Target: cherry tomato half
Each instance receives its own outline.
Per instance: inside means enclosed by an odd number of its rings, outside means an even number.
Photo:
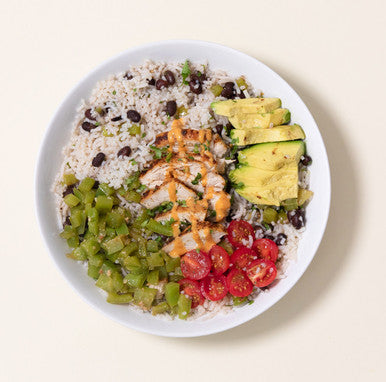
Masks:
[[[225,275],[220,275],[216,276],[212,274],[210,274],[200,282],[201,290],[202,293],[205,298],[212,301],[216,301],[220,300],[225,297],[228,291]]]
[[[243,269],[233,268],[227,276],[227,284],[229,292],[234,296],[239,297],[245,297],[251,294],[253,289],[253,285],[246,273]]]
[[[180,290],[184,292],[187,296],[191,297],[192,303],[191,308],[194,308],[204,303],[205,299],[202,294],[200,289],[200,285],[198,281],[185,278],[179,281],[180,286]]]
[[[230,257],[226,250],[218,245],[215,245],[210,249],[209,254],[209,258],[211,259],[212,265],[212,271],[214,275],[220,275],[224,273],[229,267],[230,263]]]
[[[211,267],[211,261],[209,257],[205,252],[201,251],[197,252],[196,250],[192,250],[186,254],[181,258],[181,262],[180,266],[182,272],[185,277],[194,280],[198,280],[202,279],[207,276],[210,271]]]
[[[260,288],[268,285],[272,283],[276,277],[277,273],[277,269],[276,268],[275,263],[269,260],[261,259],[257,259],[250,264],[247,269],[247,274],[249,278],[253,283],[256,286]]]
[[[255,251],[249,248],[245,247],[241,247],[236,250],[231,256],[231,264],[234,266],[242,269],[248,266],[252,261],[257,259],[257,255]]]
[[[252,249],[257,253],[258,257],[264,259],[269,260],[275,263],[278,257],[278,247],[275,242],[269,239],[265,238],[262,239],[258,239],[253,242]]]
[[[235,247],[238,248],[242,246],[246,246],[249,242],[251,235],[254,239],[254,230],[252,226],[248,222],[241,220],[233,220],[229,225],[227,229],[228,237],[229,242]]]

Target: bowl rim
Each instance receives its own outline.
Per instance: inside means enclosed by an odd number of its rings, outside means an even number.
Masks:
[[[257,317],[270,308],[285,296],[301,278],[308,267],[314,258],[323,239],[329,216],[331,201],[331,177],[329,161],[325,144],[320,131],[313,116],[301,98],[288,82],[272,69],[256,58],[250,55],[225,45],[208,41],[191,39],[166,39],[133,46],[103,61],[85,74],[78,80],[74,86],[69,90],[56,108],[44,132],[39,148],[36,162],[34,170],[34,204],[36,217],[41,235],[45,246],[52,260],[59,272],[70,286],[84,301],[95,309],[111,319],[125,326],[138,331],[165,337],[196,337],[210,335],[231,329],[251,320]],[[87,298],[84,293],[77,289],[60,265],[50,248],[46,235],[43,228],[43,222],[45,218],[40,207],[39,192],[39,185],[40,169],[45,158],[43,156],[43,150],[48,141],[50,132],[53,128],[54,122],[58,117],[63,106],[67,100],[71,99],[78,88],[92,76],[106,65],[110,64],[124,56],[146,49],[157,48],[164,46],[172,46],[176,44],[193,45],[204,46],[208,48],[221,49],[227,51],[228,53],[238,55],[244,59],[253,60],[278,80],[284,83],[287,87],[289,91],[299,104],[307,111],[312,122],[316,128],[315,132],[319,135],[323,145],[319,147],[326,160],[326,165],[327,177],[325,180],[325,185],[328,192],[325,203],[326,211],[320,224],[319,236],[315,248],[313,255],[308,258],[307,261],[303,261],[301,271],[298,272],[298,276],[287,285],[287,287],[268,303],[265,308],[250,316],[232,320],[231,324],[220,326],[213,330],[206,330],[202,328],[191,334],[188,324],[185,331],[173,332],[166,333],[129,322],[113,315]]]

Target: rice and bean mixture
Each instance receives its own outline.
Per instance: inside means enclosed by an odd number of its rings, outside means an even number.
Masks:
[[[227,135],[227,118],[216,115],[211,111],[210,104],[215,100],[261,96],[263,92],[254,89],[244,77],[245,86],[239,87],[234,77],[221,70],[215,70],[205,63],[189,63],[190,72],[186,74],[186,64],[179,62],[158,62],[146,61],[141,65],[129,67],[127,71],[113,75],[97,83],[88,100],[83,100],[79,106],[72,130],[70,140],[63,150],[63,163],[52,189],[56,198],[59,223],[61,229],[69,223],[70,208],[64,201],[63,197],[71,193],[75,185],[66,185],[62,178],[67,174],[73,174],[78,181],[88,177],[95,180],[96,184],[106,184],[112,189],[117,190],[126,184],[127,179],[146,168],[154,158],[154,152],[151,148],[157,134],[170,130],[172,122],[181,117],[186,127],[193,129],[208,128],[220,134],[224,141],[231,146],[231,141]],[[226,221],[242,219],[250,223],[256,230],[256,238],[268,237],[274,239],[279,244],[278,279],[285,277],[285,271],[289,262],[295,260],[298,243],[304,228],[296,229],[293,224],[280,224],[262,225],[261,211],[232,190],[229,190],[232,197],[231,209]],[[223,299],[215,302],[207,300],[192,311],[188,319],[209,318],[216,314],[232,311],[234,302],[229,295]],[[122,207],[130,211],[130,220],[136,219],[143,209],[138,202],[129,202],[120,196],[119,202]],[[306,189],[308,185],[308,172],[305,167],[301,167],[298,185]],[[268,288],[256,288],[248,300],[252,302],[258,294],[268,292]],[[230,152],[227,158],[228,171],[234,167],[234,153]],[[223,86],[220,95],[213,91],[216,85],[222,85],[233,82],[233,86]],[[164,283],[152,286],[162,295]],[[160,314],[156,317],[171,317],[167,314]],[[135,305],[129,305],[137,309]]]

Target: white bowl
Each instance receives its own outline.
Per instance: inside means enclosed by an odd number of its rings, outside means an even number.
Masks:
[[[324,144],[317,126],[310,112],[295,91],[276,73],[254,58],[233,49],[213,43],[189,40],[168,40],[144,45],[130,49],[103,63],[79,82],[60,105],[47,129],[41,148],[37,165],[35,183],[37,216],[42,234],[49,251],[58,268],[72,287],[91,305],[108,316],[128,327],[141,331],[164,336],[179,337],[190,337],[206,335],[226,330],[241,324],[257,316],[270,307],[286,294],[300,278],[314,257],[323,235],[328,218],[330,202],[330,177],[328,160]],[[235,76],[244,74],[255,88],[262,89],[267,97],[280,97],[283,103],[291,112],[293,121],[301,125],[305,131],[308,151],[312,157],[310,189],[316,194],[307,209],[307,227],[298,249],[298,260],[287,269],[288,276],[270,289],[269,293],[261,294],[253,304],[236,309],[228,314],[220,315],[205,321],[160,320],[148,314],[140,313],[128,307],[108,304],[91,278],[87,277],[84,267],[66,257],[67,248],[66,242],[59,237],[60,228],[57,222],[54,199],[50,189],[62,160],[61,150],[69,139],[71,127],[77,106],[83,98],[87,98],[97,81],[105,78],[110,74],[126,70],[130,64],[140,64],[146,59],[183,62],[187,58],[192,61],[208,61],[211,67],[224,69]]]

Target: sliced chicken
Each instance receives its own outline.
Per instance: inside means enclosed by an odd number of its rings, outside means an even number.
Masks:
[[[191,208],[179,206],[176,210],[175,212],[178,216],[178,220],[181,222],[191,222],[192,218],[192,213],[196,220],[200,222],[205,220],[206,214],[206,209],[199,205],[196,205],[193,212]],[[173,217],[173,215],[172,211],[168,211],[160,214],[156,217],[155,216],[155,220],[162,222],[170,221]]]
[[[167,202],[171,200],[169,193],[172,187],[171,186],[171,182],[166,182],[162,184],[156,189],[145,192],[141,200],[141,204],[147,208],[152,209],[164,202]],[[186,186],[182,183],[174,179],[177,200],[185,200],[190,197],[194,198],[198,195],[191,189]]]
[[[213,154],[215,158],[223,158],[229,148],[218,134],[213,134],[212,139],[208,142],[200,143],[200,130],[188,129],[183,129],[182,134],[184,138],[184,144],[187,150],[191,152],[201,152],[201,145],[205,146],[204,147],[204,154],[207,149]],[[165,133],[158,134],[154,143],[155,146],[160,147],[164,147],[169,145],[168,132],[163,132]],[[174,152],[178,152],[179,150],[178,144],[174,144],[173,149]]]
[[[197,232],[204,246],[204,251],[209,251],[214,244],[219,242],[224,235],[226,235],[226,229],[221,225],[208,222],[202,222],[197,224]],[[163,250],[170,254],[173,257],[177,257],[197,248],[199,244],[194,240],[194,235],[192,231],[187,231],[163,247]]]

